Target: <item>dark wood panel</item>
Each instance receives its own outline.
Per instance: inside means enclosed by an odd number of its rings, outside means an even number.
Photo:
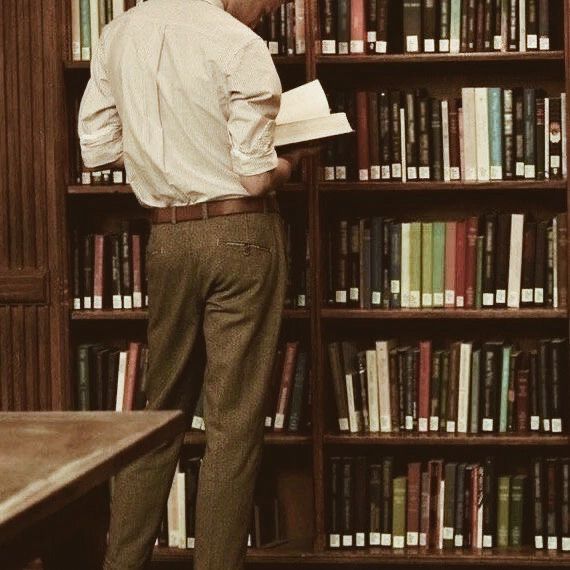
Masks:
[[[47,275],[45,270],[28,269],[16,270],[0,271],[0,303],[9,303],[13,304],[22,303],[39,303],[43,304],[47,302]]]

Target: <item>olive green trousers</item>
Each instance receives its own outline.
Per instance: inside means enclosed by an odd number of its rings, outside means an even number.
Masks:
[[[278,213],[253,213],[222,216],[173,224],[156,224],[152,228],[147,251],[147,267],[149,302],[149,357],[147,409],[158,410],[182,409],[188,412],[196,382],[203,380],[206,445],[200,472],[196,510],[196,534],[194,564],[195,570],[239,570],[243,568],[255,481],[260,462],[263,440],[264,409],[273,357],[276,349],[285,294],[286,264],[283,224]],[[182,435],[133,463],[116,476],[112,498],[109,542],[104,570],[139,570],[148,566],[181,450]],[[205,343],[206,369],[193,365],[192,354],[197,342]]]

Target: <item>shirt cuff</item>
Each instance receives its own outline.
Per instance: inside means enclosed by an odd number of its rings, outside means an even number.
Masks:
[[[93,168],[113,163],[119,160],[123,154],[122,134],[120,130],[109,128],[96,133],[80,135],[80,143],[83,161],[86,167]]]
[[[264,173],[272,170],[276,168],[278,163],[277,153],[273,147],[266,153],[262,155],[252,154],[247,154],[235,148],[231,150],[232,163],[234,172],[241,176],[252,176]]]

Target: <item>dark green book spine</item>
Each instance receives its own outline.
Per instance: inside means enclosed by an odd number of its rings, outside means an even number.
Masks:
[[[446,431],[447,417],[448,388],[450,379],[450,351],[445,349],[442,353],[441,374],[441,384],[440,407],[440,431]]]
[[[81,60],[91,60],[91,33],[90,10],[90,0],[79,0],[80,4],[80,30],[81,52]]]
[[[510,528],[509,537],[509,542],[511,547],[518,547],[522,546],[523,538],[524,506],[526,475],[517,475],[512,478],[511,485],[511,498],[509,518],[509,524]]]
[[[534,545],[536,549],[543,549],[545,544],[545,506],[544,502],[545,498],[545,485],[542,458],[535,458],[533,461],[533,518],[534,540]]]
[[[383,248],[384,218],[377,216],[372,218],[371,223],[371,303],[372,307],[382,307],[383,280]]]
[[[406,532],[406,505],[407,483],[407,478],[403,476],[393,478],[393,502],[392,525],[392,548],[402,548],[405,546]]]
[[[329,480],[329,502],[328,519],[329,547],[334,548],[339,548],[341,543],[340,537],[341,529],[341,490],[342,482],[341,457],[331,457],[330,461]]]
[[[392,543],[392,517],[393,495],[392,491],[393,487],[393,463],[394,459],[391,457],[385,457],[382,462],[382,495],[381,518],[381,544],[384,546],[390,546]]]
[[[295,432],[299,431],[301,420],[301,413],[302,413],[307,371],[307,352],[303,350],[299,352],[298,357],[297,358],[292,395],[291,396],[290,413],[288,425],[288,431]]]
[[[400,308],[401,278],[401,224],[392,223],[390,227],[390,259],[391,263],[390,278],[390,308]]]
[[[90,355],[91,345],[79,345],[77,353],[77,410],[83,411],[87,411],[91,409],[90,400]]]
[[[491,548],[496,546],[495,542],[496,530],[496,501],[497,493],[496,486],[495,463],[494,458],[490,457],[486,457],[484,461],[483,470],[483,548]]]
[[[528,179],[536,179],[536,93],[534,88],[525,88],[523,93],[524,103],[524,165],[524,177]]]
[[[381,522],[382,500],[382,465],[378,464],[369,465],[369,492],[370,510],[369,527],[368,544],[371,546],[380,546],[381,542]]]

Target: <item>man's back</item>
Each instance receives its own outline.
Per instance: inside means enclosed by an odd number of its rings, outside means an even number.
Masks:
[[[106,27],[93,64],[93,77],[99,76],[99,83],[106,83],[112,95],[121,122],[124,160],[134,191],[142,202],[150,206],[170,206],[247,194],[239,182],[240,168],[247,167],[248,154],[259,156],[259,144],[271,139],[274,115],[279,103],[280,83],[264,44],[254,32],[224,11],[219,0],[151,0],[129,11]],[[254,79],[263,87],[258,94],[259,109],[255,109],[249,100],[241,109],[239,103],[234,107],[230,97]],[[87,99],[82,115],[90,114]],[[250,111],[261,115],[251,122]],[[260,132],[251,132],[252,123]]]

